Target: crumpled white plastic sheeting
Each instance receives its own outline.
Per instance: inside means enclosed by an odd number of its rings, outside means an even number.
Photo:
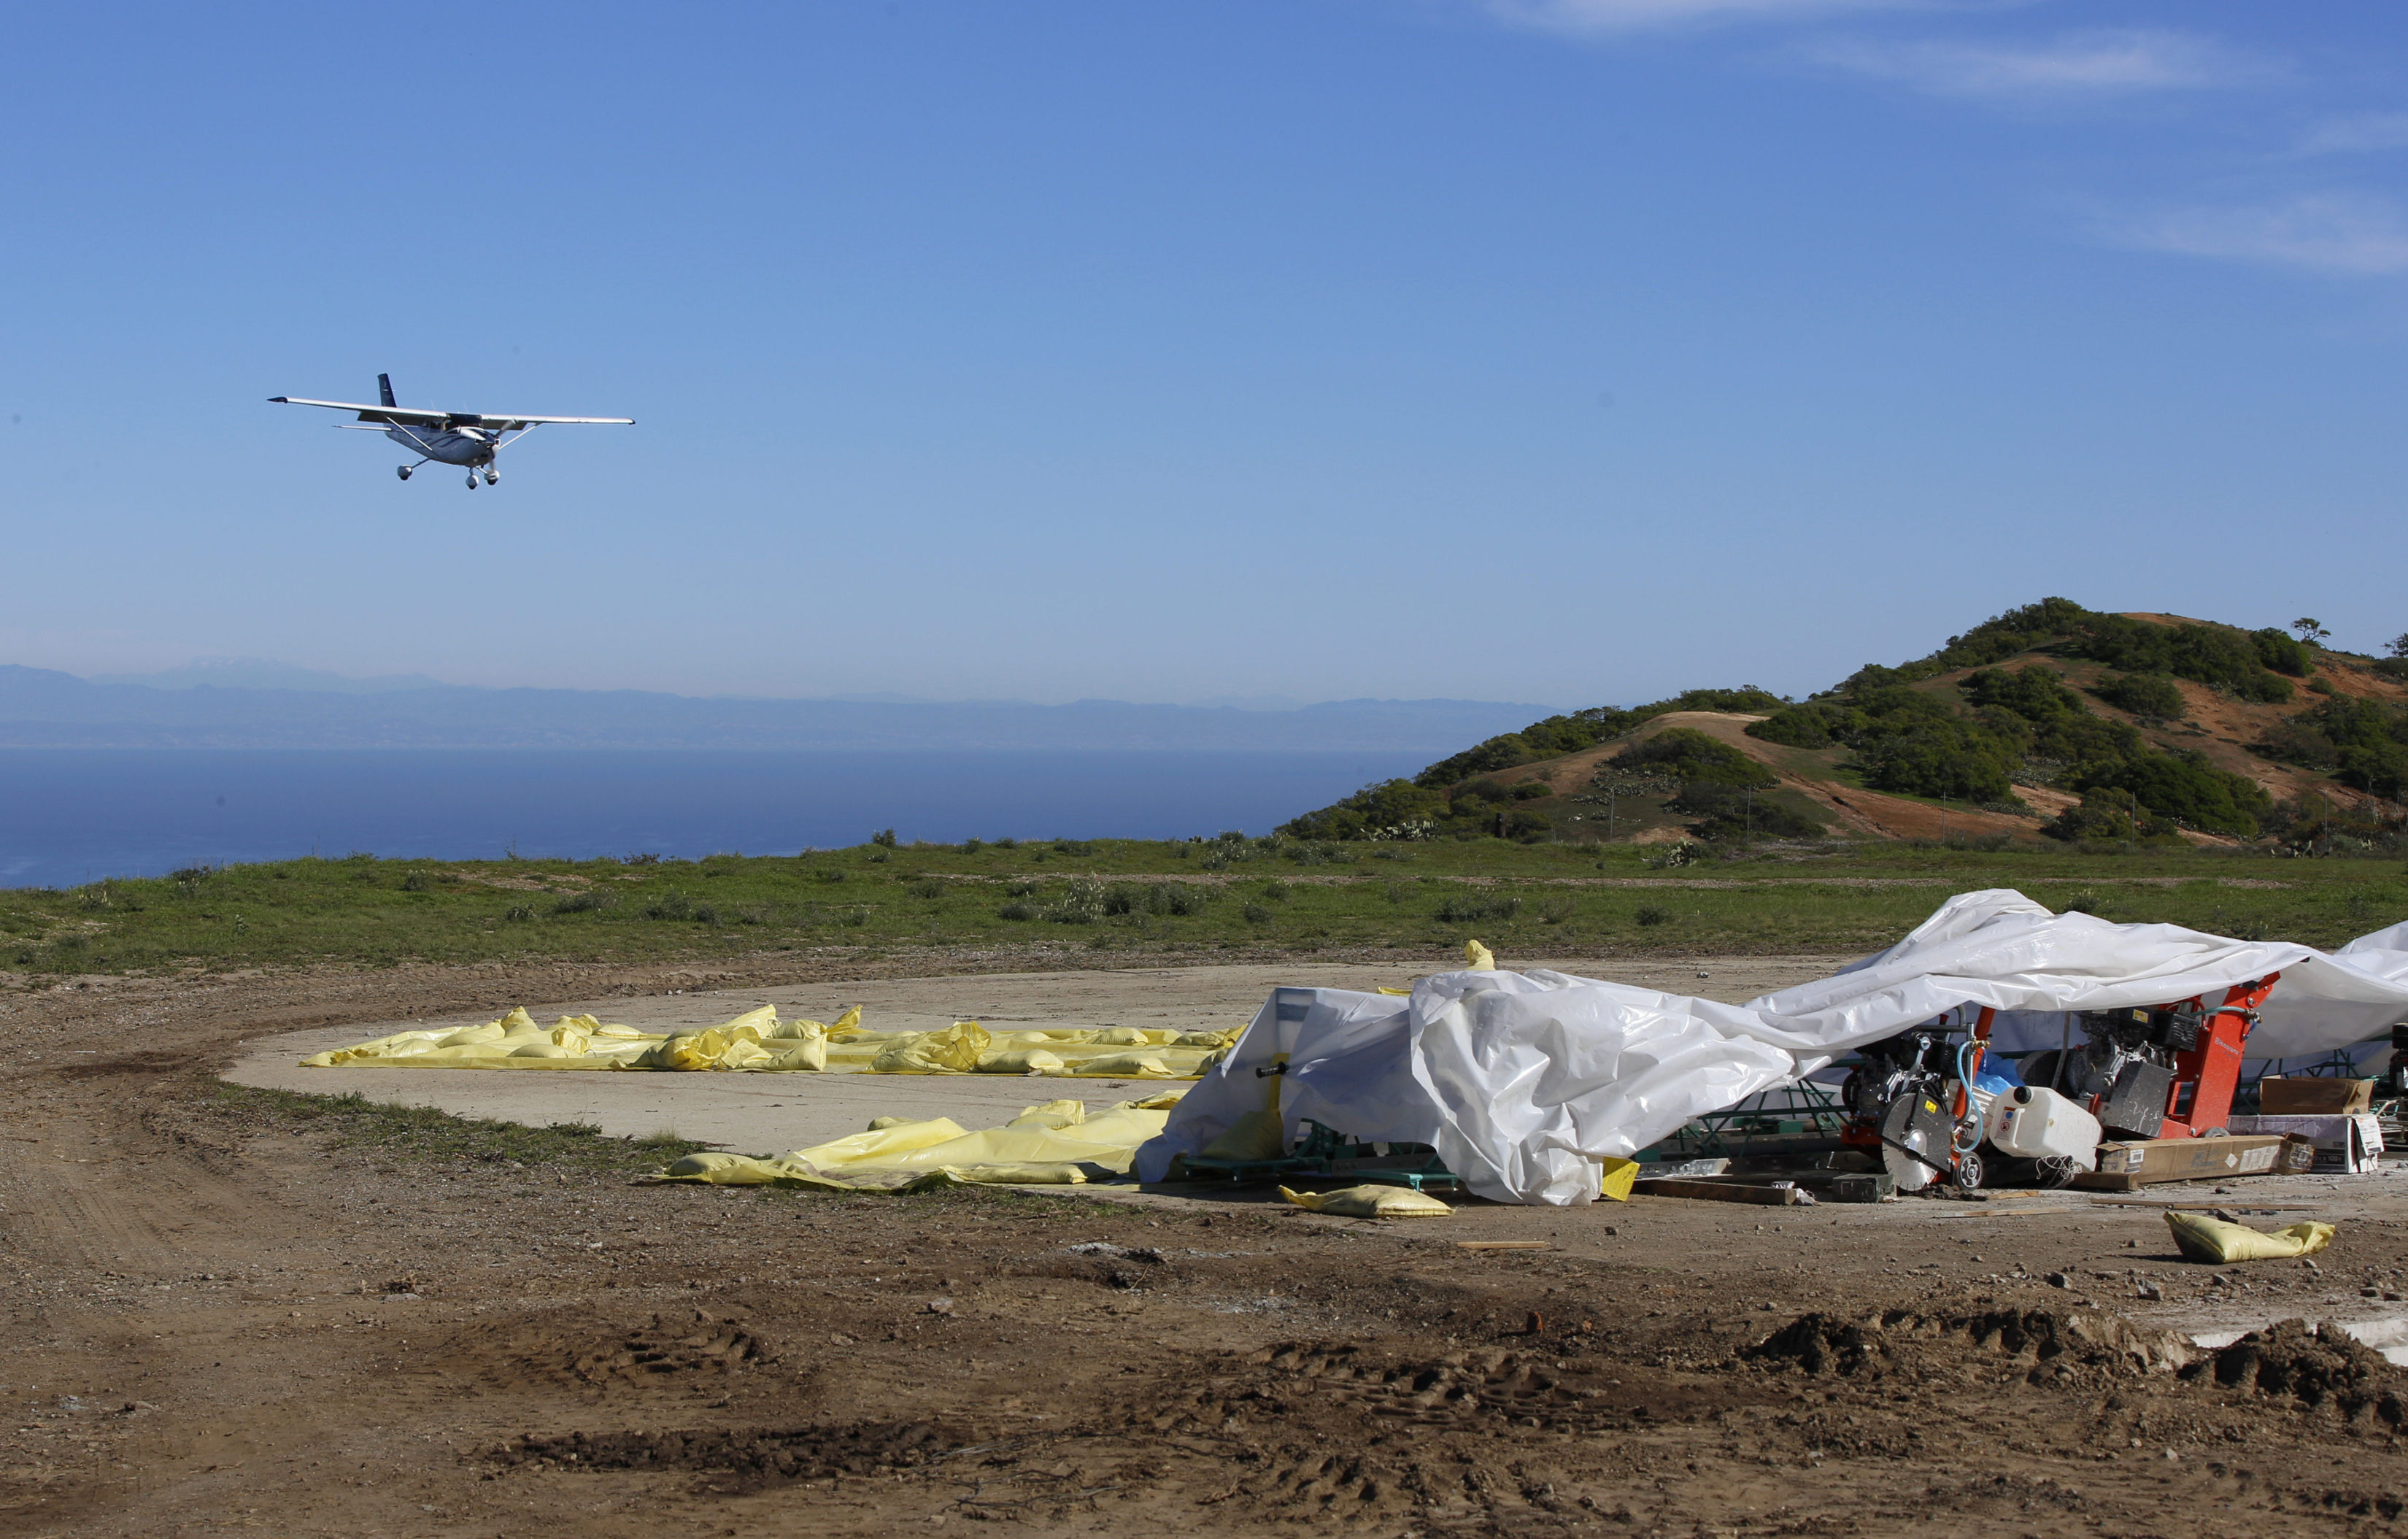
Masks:
[[[2386,1031],[2408,1008],[2408,925],[2374,933],[2329,955],[2297,942],[2239,942],[2170,925],[2118,925],[2079,912],[2056,914],[2009,888],[1954,897],[1899,942],[1826,979],[1759,997],[1749,1005],[1809,1035],[1854,1045],[1928,1020],[1959,1006],[1994,1008],[1993,1043],[2000,1052],[2018,1053],[2082,1040],[2073,1013],[2204,997],[2213,1004],[2226,988],[2279,971],[2282,974],[2246,1043],[2252,1060],[2304,1057],[2346,1048]],[[1894,1023],[1865,1035],[1857,1026],[1875,1022]]]
[[[1850,1049],[1968,1005],[2001,1011],[1997,1039],[2004,1050],[2057,1045],[2069,1013],[2212,995],[2278,970],[2284,974],[2250,1043],[2253,1057],[2294,1057],[2350,1046],[2408,1013],[2408,924],[2367,937],[2332,956],[2296,943],[2235,942],[2172,926],[2116,925],[2082,913],[2055,914],[2009,889],[1954,897],[1900,942],[1832,976],[1735,1006],[1553,972],[1454,971],[1422,979],[1408,999],[1329,989],[1278,989],[1228,1057],[1192,1089],[1136,1163],[1141,1180],[1161,1180],[1174,1156],[1198,1152],[1243,1114],[1266,1105],[1268,1071],[1285,1054],[1281,1105],[1290,1130],[1305,1116],[1361,1138],[1430,1143],[1474,1193],[1496,1201],[1562,1205],[1596,1198],[1601,1157],[1627,1156],[1671,1133],[1686,1120],[1818,1071]]]

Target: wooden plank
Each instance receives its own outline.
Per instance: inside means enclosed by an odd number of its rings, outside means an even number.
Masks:
[[[1761,1205],[1799,1205],[1812,1200],[1795,1187],[1770,1187],[1712,1181],[1666,1178],[1641,1179],[1634,1182],[1633,1194]]]

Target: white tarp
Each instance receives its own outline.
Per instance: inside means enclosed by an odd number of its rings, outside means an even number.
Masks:
[[[2004,1049],[2057,1045],[2068,1013],[2208,996],[2278,970],[2283,975],[2249,1043],[2251,1057],[2293,1057],[2353,1045],[2408,1014],[2408,924],[2375,933],[2330,956],[2296,943],[2236,942],[2167,925],[2115,925],[2084,913],[2055,914],[2009,889],[1955,897],[1900,942],[1828,978],[1731,1005],[1552,972],[1455,971],[1422,979],[1407,999],[1331,989],[1277,989],[1227,1059],[1199,1081],[1137,1160],[1140,1179],[1161,1180],[1174,1156],[1198,1152],[1243,1114],[1265,1105],[1276,1056],[1286,1055],[1281,1105],[1291,1131],[1305,1117],[1364,1139],[1429,1143],[1475,1194],[1498,1201],[1564,1205],[1597,1196],[1599,1158],[1629,1155],[1671,1133],[1686,1120],[1818,1071],[1847,1051],[1969,1004],[2000,1010]]]

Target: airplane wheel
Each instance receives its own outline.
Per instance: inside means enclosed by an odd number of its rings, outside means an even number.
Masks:
[[[466,483],[469,489],[474,490],[480,484],[478,476],[472,472],[467,478]]]
[[[396,473],[400,480],[407,482],[412,474],[412,467],[406,466],[397,467]]]

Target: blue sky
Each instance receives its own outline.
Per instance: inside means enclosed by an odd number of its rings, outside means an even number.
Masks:
[[[1466,697],[1593,704],[1741,681],[1803,692],[2044,594],[2269,625],[2310,613],[2364,650],[2408,628],[2399,572],[2408,383],[2408,24],[2396,4],[1807,3],[1803,0],[1322,0],[896,4],[498,6],[419,13],[326,6],[18,7],[0,63],[0,280],[1,660],[93,673],[230,654],[458,681],[799,696],[891,691],[931,698]],[[418,405],[638,417],[638,427],[543,429],[473,496],[449,472],[396,482],[397,448],[266,396],[361,396],[385,369]]]

